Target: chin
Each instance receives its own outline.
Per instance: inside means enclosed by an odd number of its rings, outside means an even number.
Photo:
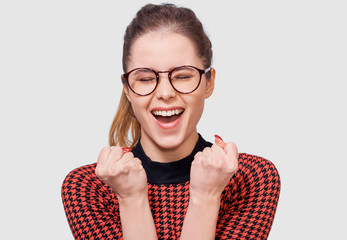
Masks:
[[[182,128],[179,132],[175,133],[174,132],[168,133],[164,133],[158,134],[155,140],[156,143],[160,148],[170,150],[178,149],[182,147],[186,144],[189,139],[195,139],[194,135],[196,134],[197,135],[196,131],[193,131],[189,133],[186,129],[182,130]]]
[[[160,137],[159,135],[155,141],[158,146],[163,149],[174,149],[178,148],[183,145],[184,140],[184,136],[180,136],[175,134],[161,134]]]

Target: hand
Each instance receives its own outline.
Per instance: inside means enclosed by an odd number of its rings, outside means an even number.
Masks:
[[[195,155],[191,170],[190,191],[191,197],[204,199],[208,198],[219,199],[221,194],[231,178],[236,173],[238,166],[238,151],[236,146],[233,142],[225,143],[220,137],[216,135],[215,144],[211,147],[205,148],[203,152],[199,152]]]
[[[123,149],[117,146],[113,146],[111,147],[106,147],[102,149],[98,158],[97,165],[95,172],[97,176],[109,185],[113,190],[119,199],[133,199],[139,196],[147,196],[148,187],[147,184],[147,177],[140,160],[134,157],[133,153],[130,152],[129,149]]]

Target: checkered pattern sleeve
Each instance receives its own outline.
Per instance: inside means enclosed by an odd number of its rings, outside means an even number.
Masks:
[[[84,239],[92,240],[99,239],[122,239],[121,224],[119,215],[118,202],[114,193],[108,186],[95,175],[95,168],[96,164],[91,164],[74,170],[68,174],[63,183],[62,188],[62,198],[65,211],[70,228],[75,239],[81,240]]]
[[[253,155],[245,154],[240,154],[239,161],[239,167],[237,172],[231,180],[222,194],[221,207],[217,224],[216,239],[267,239],[274,219],[280,192],[280,179],[276,168],[270,161]]]
[[[221,205],[216,232],[216,239],[266,239],[269,234],[274,217],[278,201],[280,189],[280,178],[274,165],[268,160],[250,154],[240,154],[238,171],[229,182],[221,197]],[[122,239],[122,235],[118,201],[112,189],[95,175],[95,163],[77,169],[70,172],[63,182],[62,191],[62,197],[67,219],[74,237],[79,240],[86,239]],[[174,184],[149,184],[149,200],[159,239],[178,239],[180,235],[189,200],[189,182]]]

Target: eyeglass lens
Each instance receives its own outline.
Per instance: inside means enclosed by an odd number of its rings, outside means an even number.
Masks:
[[[172,86],[179,92],[183,93],[187,93],[191,92],[195,90],[199,84],[200,80],[200,74],[198,70],[194,68],[190,67],[180,67],[175,69],[169,73]],[[129,74],[128,78],[128,82],[131,89],[135,92],[141,95],[146,95],[152,92],[156,88],[157,84],[157,76],[155,72],[149,69],[137,69]]]

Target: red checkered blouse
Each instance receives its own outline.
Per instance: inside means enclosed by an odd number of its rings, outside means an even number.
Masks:
[[[230,180],[221,196],[221,201],[216,233],[216,239],[267,239],[274,219],[280,192],[280,177],[274,165],[266,159],[257,156],[241,153],[239,157],[239,167],[237,172]],[[62,198],[68,222],[74,237],[79,240],[86,239],[90,240],[97,239],[122,239],[122,232],[117,197],[110,187],[95,175],[96,163],[80,167],[70,172],[65,179],[62,186]],[[140,143],[133,149],[134,156],[140,159],[147,175],[148,183],[148,194],[149,202],[157,232],[158,239],[179,239],[184,219],[189,204],[189,187],[190,167],[196,153],[212,145],[200,136],[192,153],[184,159],[169,163],[152,162],[144,152]]]

